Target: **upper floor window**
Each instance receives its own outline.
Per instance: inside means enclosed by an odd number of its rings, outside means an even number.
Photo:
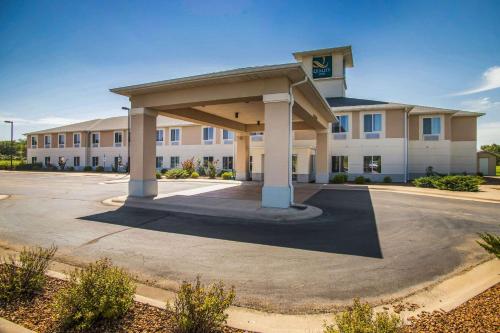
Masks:
[[[37,137],[35,136],[31,136],[31,148],[37,148]]]
[[[58,147],[60,148],[64,148],[65,144],[65,135],[63,134],[59,134],[58,137]]]
[[[78,148],[80,147],[81,143],[81,137],[80,133],[74,133],[73,136],[73,147]]]
[[[171,145],[179,145],[180,139],[180,129],[178,128],[174,128],[170,129],[170,141]]]
[[[347,115],[340,115],[342,116],[337,116],[338,120],[338,122],[332,124],[332,132],[335,133],[342,133],[349,132],[349,116]]]
[[[214,133],[214,128],[212,127],[204,127],[203,130],[203,140],[204,144],[211,144],[213,143]]]
[[[441,118],[439,117],[427,117],[423,118],[423,134],[424,140],[438,140],[441,132]]]
[[[157,145],[162,145],[164,140],[164,133],[163,129],[158,129],[160,130],[156,130],[156,141]]]
[[[50,135],[46,135],[45,137],[44,135],[44,147],[46,148],[50,148],[51,146],[51,137]]]
[[[364,126],[365,138],[368,139],[377,139],[380,137],[380,133],[382,130],[382,114],[365,114],[364,117]]]
[[[251,134],[250,132],[251,140],[255,142],[258,141],[263,141],[264,137],[264,132],[252,132]]]
[[[99,133],[92,133],[91,135],[91,139],[92,147],[99,147],[100,140],[100,136]]]
[[[234,139],[234,133],[232,131],[226,130],[224,129],[222,133],[223,140],[224,144],[232,144]]]
[[[120,131],[116,131],[118,132],[114,132],[114,146],[117,147],[121,147],[123,142],[123,133]]]

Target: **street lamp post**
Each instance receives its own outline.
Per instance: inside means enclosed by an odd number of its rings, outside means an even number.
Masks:
[[[126,107],[122,107],[122,110],[126,110],[128,113],[127,117],[128,119],[127,138],[127,147],[128,151],[127,160],[127,172],[130,173],[130,159],[131,161],[130,154],[130,108]]]
[[[10,158],[10,169],[13,170],[13,151],[14,147],[13,142],[13,121],[4,120],[5,123],[10,123],[11,131],[11,141]]]

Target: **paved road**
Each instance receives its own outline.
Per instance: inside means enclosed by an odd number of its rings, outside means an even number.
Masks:
[[[327,307],[334,302],[358,296],[374,299],[381,295],[396,292],[442,276],[462,265],[471,265],[487,256],[474,242],[477,232],[487,231],[500,233],[500,205],[375,191],[322,190],[307,201],[324,209],[324,215],[315,219],[294,224],[266,223],[225,218],[203,217],[193,215],[104,206],[101,201],[109,197],[126,194],[127,183],[103,184],[106,175],[67,175],[0,172],[0,194],[12,194],[11,198],[0,202],[0,242],[17,245],[49,245],[54,242],[60,247],[59,256],[72,261],[88,261],[104,256],[140,275],[169,288],[182,279],[193,279],[198,273],[206,280],[222,279],[236,287],[240,304],[255,304],[276,310],[298,310]],[[177,191],[207,185],[184,183],[160,183],[160,192]]]

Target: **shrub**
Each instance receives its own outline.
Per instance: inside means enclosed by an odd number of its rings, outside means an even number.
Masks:
[[[59,171],[59,168],[57,166],[53,165],[52,165],[50,169],[52,171]]]
[[[28,249],[24,247],[19,256],[18,265],[13,255],[7,258],[3,258],[0,262],[0,303],[11,301],[17,298],[26,297],[30,296],[37,292],[41,291],[45,285],[46,279],[45,275],[50,261],[53,257],[57,249],[54,245],[47,249],[39,247]]]
[[[361,176],[357,176],[354,181],[355,181],[356,184],[364,184],[365,182],[365,177]]]
[[[70,274],[70,278],[68,286],[60,291],[56,296],[54,305],[55,309],[56,317],[62,327],[72,327],[78,330],[85,330],[89,328],[98,320],[105,320],[118,318],[124,315],[129,309],[133,303],[133,299],[135,291],[135,286],[127,272],[117,267],[114,267],[109,259],[102,259],[93,263],[82,269],[77,269]]]
[[[390,176],[386,176],[383,178],[383,182],[386,183],[392,183],[392,178]]]
[[[87,172],[92,171],[92,167],[90,166],[85,166],[83,169],[84,172]]]
[[[499,260],[500,258],[500,236],[498,236],[487,233],[481,234],[480,232],[479,236],[482,240],[484,242],[477,241],[478,244],[482,247],[488,252],[495,255]]]
[[[355,299],[353,305],[344,312],[337,314],[335,317],[337,325],[330,325],[325,327],[324,333],[394,333],[399,332],[402,325],[400,317],[395,314],[389,315],[386,311],[378,313],[374,316],[373,308],[368,303],[362,304],[359,299]]]
[[[161,179],[162,178],[162,174],[161,173],[157,171],[156,174],[156,179]]]
[[[186,171],[191,175],[195,170],[195,168],[194,157],[190,158],[192,159],[188,159],[182,162],[182,169]]]
[[[198,276],[194,285],[185,281],[182,284],[172,307],[167,308],[172,311],[177,331],[183,333],[198,333],[221,332],[228,316],[223,312],[234,302],[235,294],[233,286],[229,291],[225,291],[223,283],[221,282],[207,287],[202,285]]]
[[[104,172],[104,167],[102,166],[97,166],[95,169],[96,172]]]
[[[162,172],[160,173],[164,175],[168,170],[164,168],[162,168],[160,172]]]
[[[72,166],[71,166],[66,170],[71,171],[75,171],[75,168]]]
[[[165,173],[165,177],[168,179],[176,179],[187,178],[192,174],[189,174],[186,170],[180,169],[170,169]]]
[[[476,176],[462,176],[456,175],[458,176],[446,176],[437,178],[433,182],[434,187],[443,190],[458,191],[475,192],[479,191],[479,185],[483,184],[484,180],[480,177]]]
[[[213,162],[208,162],[207,165],[205,172],[205,174],[209,176],[210,179],[214,179],[216,178],[217,170],[217,166],[218,162],[217,160]]]
[[[364,180],[366,183],[370,183],[371,181],[371,179],[367,177],[365,177]]]
[[[221,175],[222,179],[226,180],[230,180],[234,178],[234,176],[232,172],[225,172]]]
[[[427,176],[425,177],[421,177],[414,179],[412,183],[417,187],[429,188],[433,188],[434,186],[433,182],[440,177],[436,176]]]
[[[347,182],[347,175],[342,173],[339,173],[334,175],[331,181],[331,183],[337,184],[341,184]]]
[[[192,172],[191,177],[192,178],[196,179],[197,177],[198,179],[199,175],[197,172]]]

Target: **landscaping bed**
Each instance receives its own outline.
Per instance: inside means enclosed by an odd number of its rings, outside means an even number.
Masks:
[[[44,291],[33,298],[29,300],[18,300],[6,305],[0,305],[0,317],[4,318],[15,323],[32,330],[40,333],[49,332],[77,332],[59,328],[54,318],[53,305],[55,294],[69,283],[69,282],[48,277]],[[111,321],[101,321],[85,332],[139,332],[143,333],[154,332],[174,332],[174,327],[171,313],[166,310],[157,308],[146,304],[135,302],[124,317],[120,319]],[[247,332],[225,326],[224,333],[232,333]]]

